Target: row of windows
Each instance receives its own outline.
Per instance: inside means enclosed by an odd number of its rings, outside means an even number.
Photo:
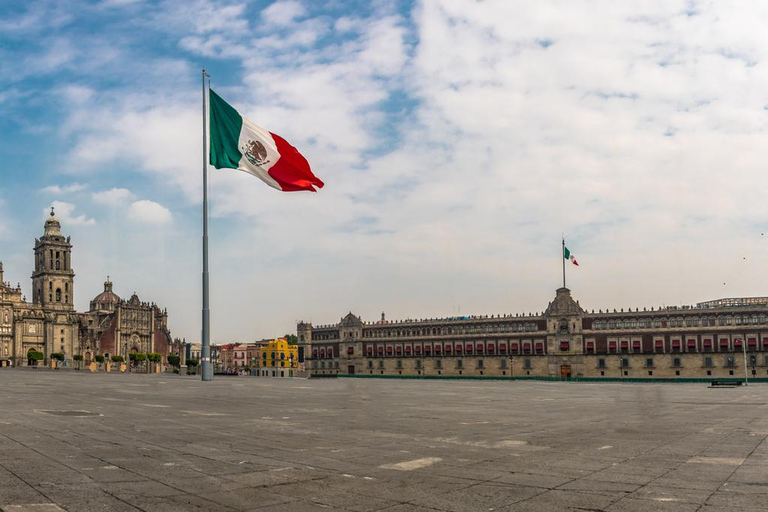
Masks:
[[[721,338],[716,345],[712,338],[705,338],[700,343],[695,339],[688,339],[684,345],[682,340],[672,340],[670,345],[666,345],[664,341],[660,339],[655,340],[652,346],[643,346],[640,340],[635,340],[631,342],[627,340],[615,341],[608,341],[607,349],[597,350],[594,341],[586,341],[585,346],[585,353],[589,354],[600,353],[636,353],[669,352],[726,352],[747,350],[748,351],[758,351],[760,346],[756,337],[750,337],[745,347],[742,338],[735,338],[732,343],[728,338]],[[762,348],[768,351],[768,338],[764,338]]]
[[[727,356],[724,360],[724,367],[732,368],[737,365],[736,358],[733,356]],[[704,367],[714,367],[713,357],[707,356],[702,359],[702,363]],[[754,355],[750,355],[748,361],[748,366],[758,366],[758,356]],[[655,359],[650,357],[644,359],[645,367],[650,368],[655,367]],[[671,363],[672,367],[682,367],[682,359],[679,357],[673,357]],[[619,365],[623,368],[630,368],[630,360],[627,358],[622,358]],[[606,368],[606,360],[600,357],[597,361],[597,367],[601,369]],[[764,366],[768,366],[768,356],[764,356],[762,361]]]
[[[689,317],[654,318],[603,320],[596,320],[593,324],[594,330],[619,329],[692,327],[706,326],[753,325],[765,324],[767,320],[766,314],[754,315],[737,315],[733,316],[727,315],[723,316]]]
[[[527,323],[497,324],[471,325],[414,329],[379,329],[365,330],[362,337],[373,338],[398,337],[433,336],[461,334],[474,334],[508,332],[530,332],[539,330],[537,323],[531,322]]]
[[[433,336],[511,332],[532,332],[540,330],[538,326],[535,322],[530,322],[526,323],[500,324],[471,325],[443,327],[404,329],[383,328],[373,329],[367,329],[363,331],[363,338],[381,338],[404,337]],[[315,332],[312,336],[313,340],[326,340],[339,339],[339,334],[336,330],[331,332]]]

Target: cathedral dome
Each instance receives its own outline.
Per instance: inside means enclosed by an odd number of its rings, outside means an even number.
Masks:
[[[45,225],[45,229],[44,236],[61,236],[61,226],[59,220],[55,216],[53,207],[51,207],[50,217],[46,220]]]
[[[120,297],[112,291],[112,283],[108,277],[104,284],[104,291],[95,297],[91,302],[91,311],[104,310],[114,311],[115,308],[120,301]]]

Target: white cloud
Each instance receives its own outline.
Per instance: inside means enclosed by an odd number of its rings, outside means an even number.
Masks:
[[[123,188],[113,188],[108,190],[96,192],[92,193],[92,200],[97,203],[110,205],[119,204],[131,199],[133,195],[130,190]]]
[[[163,2],[160,17],[183,50],[241,69],[216,89],[249,118],[284,136],[304,154],[327,186],[317,194],[280,194],[241,172],[213,171],[211,177],[211,212],[238,236],[216,233],[222,266],[218,333],[234,338],[251,339],[246,307],[264,312],[258,336],[274,335],[299,318],[327,321],[352,308],[370,320],[384,307],[390,317],[449,314],[453,308],[479,313],[528,311],[545,307],[559,281],[559,236],[564,231],[582,266],[569,273],[569,282],[585,307],[656,305],[658,301],[701,300],[721,292],[726,281],[731,295],[761,294],[768,281],[759,265],[733,267],[734,254],[760,254],[751,230],[764,223],[761,156],[768,126],[765,91],[768,87],[768,33],[758,27],[767,14],[765,3],[697,4],[693,14],[684,2],[535,2],[431,0],[422,2],[406,17],[385,9],[338,19],[303,11],[300,3],[276,2],[250,25],[242,3],[191,2],[189,11],[179,2]],[[198,83],[167,87],[167,76],[195,76],[189,63],[151,58],[143,88],[85,95],[93,108],[72,113],[63,132],[75,141],[70,158],[75,171],[110,172],[118,165],[148,174],[170,193],[157,199],[177,211],[200,199],[200,112]],[[240,298],[254,283],[261,288],[301,290],[288,297],[269,295],[244,305]],[[193,229],[176,213],[178,231]],[[187,204],[171,203],[180,189]],[[150,219],[172,218],[163,206],[160,214]],[[127,62],[131,59],[104,57],[104,62]],[[188,333],[199,330],[192,317]],[[170,62],[174,73],[162,73]]]
[[[280,0],[273,3],[263,10],[261,15],[265,22],[279,26],[285,26],[290,24],[296,19],[305,15],[306,10],[300,1],[293,0]]]
[[[74,211],[76,207],[74,204],[60,201],[53,201],[52,205],[56,216],[60,221],[61,223],[72,226],[91,226],[96,224],[95,219],[90,218],[83,214],[79,215],[75,215]],[[48,219],[50,215],[50,208],[43,209],[43,218]]]
[[[71,184],[62,186],[56,185],[51,185],[44,188],[40,190],[45,193],[52,194],[67,194],[81,191],[86,189],[87,185],[80,183],[73,183]]]
[[[128,218],[135,221],[152,224],[166,224],[172,222],[172,214],[168,209],[158,203],[148,200],[140,200],[132,203],[129,208],[128,213]]]

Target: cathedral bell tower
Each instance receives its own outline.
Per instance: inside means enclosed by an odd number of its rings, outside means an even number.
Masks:
[[[54,214],[53,208],[51,208],[50,217],[46,220],[44,234],[40,239],[36,239],[34,248],[35,258],[35,269],[32,275],[33,295],[33,303],[42,304],[45,309],[73,310],[73,281],[75,275],[71,266],[71,249],[70,238],[62,236],[60,223]]]

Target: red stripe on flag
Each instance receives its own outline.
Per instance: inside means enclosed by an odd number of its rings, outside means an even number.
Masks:
[[[325,184],[312,173],[309,163],[299,152],[299,151],[284,139],[278,135],[270,132],[275,141],[277,150],[281,156],[277,162],[269,169],[268,173],[280,186],[283,191],[295,191],[306,190],[316,192],[315,187],[322,188]]]

